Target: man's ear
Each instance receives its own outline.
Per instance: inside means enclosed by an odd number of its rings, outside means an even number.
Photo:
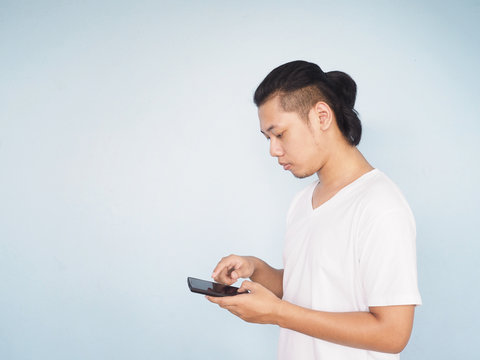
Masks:
[[[333,112],[329,105],[322,101],[315,103],[314,109],[315,119],[319,122],[320,128],[320,129],[324,131],[328,130],[332,123],[333,119]]]

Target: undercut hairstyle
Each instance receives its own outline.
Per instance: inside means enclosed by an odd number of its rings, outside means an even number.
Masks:
[[[308,119],[308,114],[317,102],[323,101],[331,108],[335,116],[336,122],[342,134],[349,144],[356,146],[360,142],[362,130],[361,122],[354,107],[357,89],[355,82],[348,74],[338,71],[323,72],[319,66],[313,63],[297,60],[282,65],[272,70],[260,84],[254,94],[254,103],[259,107],[275,96],[279,96],[280,105],[284,111],[298,113],[303,119]]]

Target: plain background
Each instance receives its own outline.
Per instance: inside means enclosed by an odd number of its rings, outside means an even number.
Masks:
[[[275,326],[249,325],[187,290],[186,276],[208,278],[220,257],[232,253],[256,255],[280,268],[286,212],[294,194],[316,178],[297,180],[268,155],[268,143],[260,133],[252,93],[268,71],[285,62],[300,59],[316,62],[326,71],[341,70],[350,74],[358,84],[357,108],[363,121],[364,135],[359,148],[373,165],[388,174],[401,188],[416,215],[419,283],[424,305],[417,309],[413,335],[402,359],[477,359],[479,326],[479,239],[480,127],[479,123],[480,1],[327,1],[81,1],[0,1],[0,359],[214,359],[276,359],[278,330]]]

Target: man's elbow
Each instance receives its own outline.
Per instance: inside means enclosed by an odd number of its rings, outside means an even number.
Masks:
[[[391,306],[370,308],[372,314],[376,317],[379,322],[378,335],[379,333],[378,343],[382,349],[377,350],[379,351],[388,353],[397,354],[404,350],[409,341],[413,326],[414,311],[415,307],[412,305],[403,305],[399,306]]]
[[[383,339],[387,341],[384,342],[384,347],[381,351],[386,353],[397,354],[403,351],[406,346],[408,343],[410,336],[411,331],[405,331],[402,333],[398,333],[391,335],[389,335],[389,339]]]
[[[389,349],[391,351],[386,351],[389,353],[393,354],[397,354],[403,351],[406,346],[408,342],[403,342],[405,343],[396,344]]]

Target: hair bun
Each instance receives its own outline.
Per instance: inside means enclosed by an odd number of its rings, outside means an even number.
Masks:
[[[344,103],[347,106],[352,109],[354,108],[356,98],[357,88],[355,81],[347,74],[343,72],[339,71],[331,71],[326,73],[326,77],[328,85],[330,86],[333,92],[337,95],[338,99]]]

